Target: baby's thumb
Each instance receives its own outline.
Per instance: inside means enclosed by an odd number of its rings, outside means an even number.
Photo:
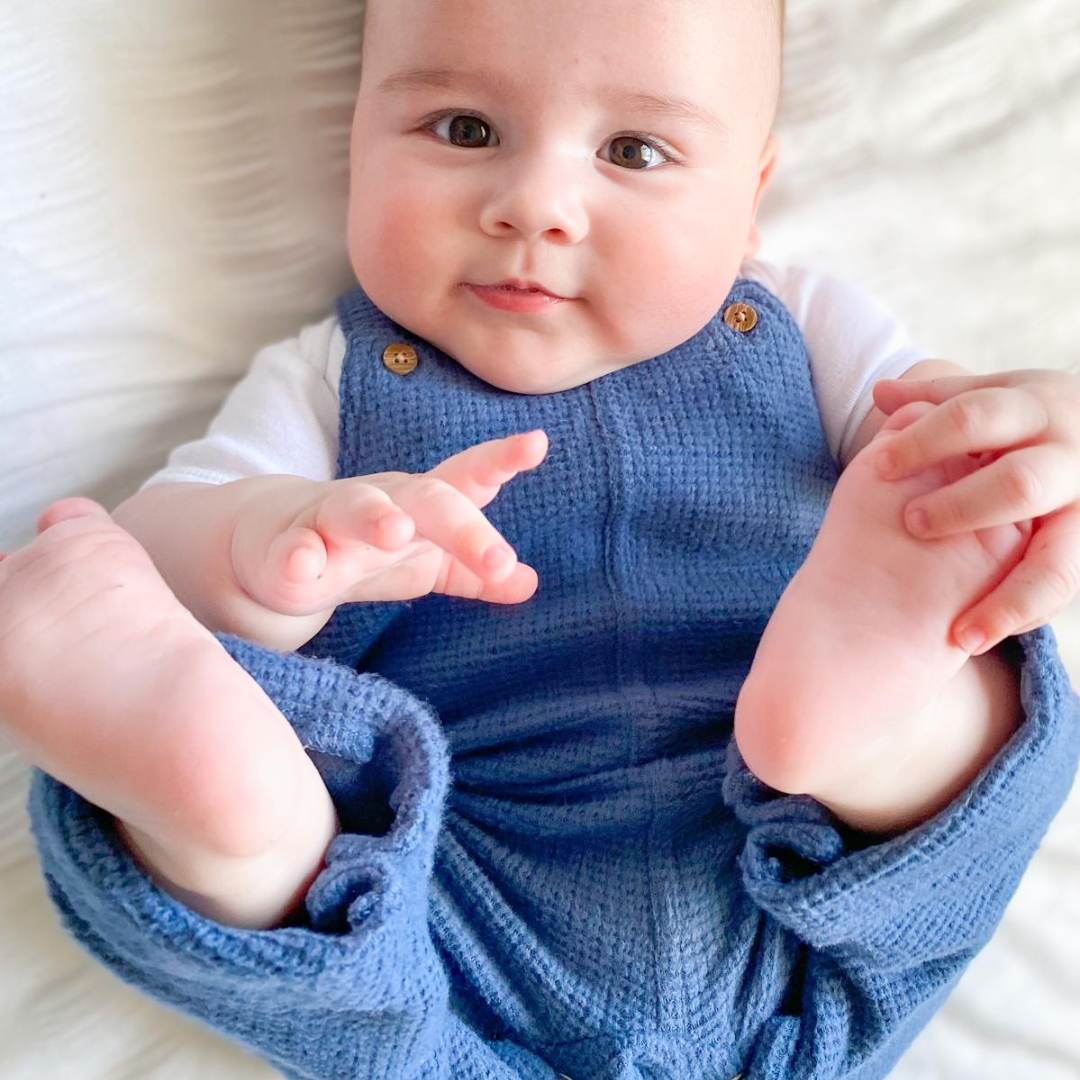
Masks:
[[[37,521],[36,528],[38,535],[62,521],[85,517],[97,517],[108,518],[109,514],[99,503],[84,497],[71,497],[54,502],[43,511]]]

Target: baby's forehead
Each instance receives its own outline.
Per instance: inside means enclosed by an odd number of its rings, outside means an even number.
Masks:
[[[650,83],[683,82],[710,108],[740,102],[752,113],[759,113],[759,87],[764,111],[772,115],[779,91],[783,0],[636,0],[628,5],[627,0],[367,0],[364,65],[387,69],[490,69],[502,66],[541,89],[575,74],[576,65],[593,72],[602,64],[614,84],[649,91]]]
[[[728,32],[758,32],[764,29],[774,29],[777,43],[782,39],[785,8],[785,0],[639,0],[634,6],[639,17],[644,14],[666,14],[671,12],[674,4],[682,3],[705,8],[721,16]],[[406,9],[411,3],[425,7],[429,15],[434,12],[454,16],[479,8],[491,0],[363,0],[363,26],[365,31],[376,10],[380,16],[390,11],[407,17]],[[546,19],[555,20],[560,16],[559,5],[547,0],[498,0],[500,18],[521,21],[531,20],[531,8],[538,4],[544,8]],[[429,18],[410,19],[413,29],[422,32],[429,27],[434,34],[434,25]],[[652,41],[653,48],[663,48],[663,38]],[[623,18],[619,22],[632,27],[635,20]],[[635,58],[635,62],[648,62],[646,57]],[[577,0],[577,3],[591,3],[595,0]],[[483,42],[476,42],[477,48],[482,49]]]

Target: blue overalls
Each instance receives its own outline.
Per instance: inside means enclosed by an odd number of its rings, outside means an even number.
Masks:
[[[741,280],[708,327],[671,352],[555,395],[521,396],[489,386],[385,317],[357,290],[338,303],[348,348],[342,376],[339,475],[422,470],[481,440],[544,427],[552,445],[543,465],[512,480],[485,512],[541,581],[526,604],[502,606],[444,597],[344,606],[299,656],[282,656],[229,637],[223,641],[292,721],[332,792],[344,827],[308,897],[305,924],[260,933],[224,927],[201,918],[155,889],[120,848],[105,816],[53,781],[38,775],[31,804],[49,887],[73,934],[121,976],[245,1043],[290,1076],[312,1080],[552,1080],[558,1073],[581,1080],[878,1080],[886,1074],[991,934],[1075,772],[1080,712],[1047,630],[1023,637],[1025,724],[966,793],[935,820],[884,843],[842,827],[814,800],[774,793],[748,773],[731,740],[734,702],[767,618],[816,536],[836,477],[815,406],[804,342],[788,311],[762,286]],[[414,347],[420,363],[405,376],[388,369],[382,353],[398,343]],[[733,304],[748,304],[758,317],[753,330],[724,319]]]

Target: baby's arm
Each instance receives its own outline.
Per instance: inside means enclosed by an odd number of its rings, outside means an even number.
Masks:
[[[535,571],[517,562],[515,554],[480,511],[509,479],[543,460],[548,442],[540,431],[471,446],[420,476],[392,473],[328,482],[289,476],[259,476],[224,484],[172,483],[147,487],[117,508],[113,518],[144,546],[176,596],[210,630],[233,634],[286,652],[313,638],[339,603],[413,598],[435,591],[505,604],[523,601],[536,589]]]
[[[113,519],[141,543],[178,599],[209,630],[231,634],[287,649],[291,626],[299,636],[306,629],[293,620],[257,603],[241,586],[234,563],[233,539],[238,522],[248,503],[262,497],[264,511],[269,500],[279,498],[285,490],[298,491],[295,477],[261,477],[219,485],[198,483],[164,483],[141,490],[113,510]],[[313,635],[323,623],[309,617]]]

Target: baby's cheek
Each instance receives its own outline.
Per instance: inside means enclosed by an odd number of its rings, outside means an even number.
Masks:
[[[349,253],[358,282],[373,301],[393,317],[406,297],[432,276],[435,255],[432,216],[435,211],[435,201],[422,189],[383,183],[354,192],[349,225]]]
[[[715,211],[711,220],[699,220],[696,215],[689,215],[683,220],[668,220],[667,224],[656,223],[655,234],[642,236],[634,254],[623,260],[624,272],[629,279],[622,295],[636,294],[637,302],[629,305],[629,317],[638,323],[638,331],[654,341],[655,354],[666,351],[697,333],[715,314],[728,294],[737,274],[743,250],[733,243],[733,230],[725,223],[717,223]]]

